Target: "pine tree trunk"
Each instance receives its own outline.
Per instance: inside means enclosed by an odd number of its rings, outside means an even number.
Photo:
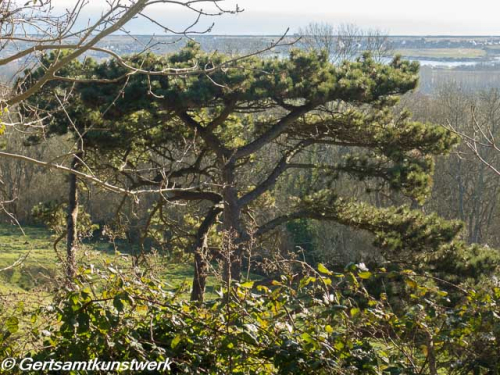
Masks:
[[[78,244],[78,238],[77,227],[79,207],[78,195],[77,178],[76,174],[70,174],[69,179],[69,184],[68,209],[66,222],[67,226],[67,260],[66,275],[69,280],[72,280],[76,275],[77,266],[76,263],[76,255]],[[79,155],[76,155],[73,160],[71,165],[72,169],[77,169],[79,162]]]
[[[229,284],[233,280],[239,281],[241,277],[242,260],[244,243],[247,237],[241,222],[241,208],[238,201],[237,191],[235,187],[235,176],[234,172],[235,168],[234,162],[225,165],[223,169],[223,177],[224,183],[223,194],[224,204],[223,215],[224,229],[226,233],[226,238],[227,244],[225,247],[227,251],[225,265],[223,275],[224,281]]]

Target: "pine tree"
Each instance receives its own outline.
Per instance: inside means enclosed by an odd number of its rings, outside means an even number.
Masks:
[[[446,154],[458,140],[441,126],[411,121],[409,112],[397,113],[393,110],[400,96],[417,87],[419,64],[395,58],[390,64],[377,63],[367,54],[357,60],[333,65],[326,54],[293,50],[288,58],[266,58],[256,57],[239,60],[217,53],[204,53],[195,43],[189,43],[183,50],[170,56],[140,55],[128,57],[125,63],[138,69],[134,75],[121,61],[112,60],[82,69],[82,75],[102,80],[102,84],[75,83],[79,98],[85,107],[86,116],[100,126],[90,125],[85,135],[104,149],[112,147],[134,150],[142,155],[155,155],[155,162],[161,173],[149,171],[147,177],[138,173],[130,177],[139,185],[183,188],[166,195],[166,201],[201,202],[199,225],[194,243],[195,271],[192,299],[202,301],[210,257],[207,242],[208,233],[216,226],[231,235],[234,249],[226,263],[225,279],[239,279],[246,245],[251,236],[259,238],[289,222],[302,219],[329,220],[374,233],[376,245],[389,254],[435,251],[453,239],[460,229],[460,223],[444,221],[434,215],[427,216],[408,207],[377,208],[337,194],[330,183],[344,173],[365,180],[383,181],[385,185],[417,202],[423,202],[430,194],[434,155]],[[280,176],[311,170],[321,183],[315,189],[290,200],[288,212],[268,217],[252,218],[248,209],[262,204],[263,197],[272,193]],[[343,147],[349,150],[342,158],[324,163],[305,163],[302,155],[319,145],[326,147]],[[199,73],[171,77],[161,71],[167,67],[181,69],[200,67]]]

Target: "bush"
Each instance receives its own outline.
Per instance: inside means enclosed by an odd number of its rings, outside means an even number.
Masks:
[[[482,291],[447,285],[442,289],[430,276],[418,276],[409,270],[387,272],[384,268],[370,272],[362,265],[350,265],[341,273],[333,273],[320,264],[317,271],[303,264],[302,277],[282,276],[280,280],[264,285],[252,282],[235,283],[227,290],[221,290],[218,299],[202,304],[183,301],[182,290],[171,292],[164,284],[140,275],[128,276],[112,267],[104,271],[88,270],[81,276],[74,290],[61,292],[50,306],[40,309],[31,321],[35,325],[37,317],[43,317],[47,323],[31,330],[32,337],[43,340],[42,349],[34,349],[29,355],[39,360],[78,361],[95,359],[117,361],[138,360],[163,361],[168,358],[173,362],[172,373],[205,374],[391,374],[483,373],[494,374],[499,372],[498,351],[500,344],[500,288],[493,286]],[[368,284],[387,285],[398,282],[401,296],[408,296],[397,311],[389,301],[394,297],[383,292],[370,293]],[[15,326],[7,325],[2,330],[16,332]]]

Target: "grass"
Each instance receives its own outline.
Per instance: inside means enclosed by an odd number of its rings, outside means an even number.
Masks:
[[[5,225],[0,225],[0,270],[10,266],[20,259],[26,257],[20,265],[0,273],[0,295],[33,292],[37,291],[51,285],[56,276],[61,274],[62,265],[58,259],[53,247],[54,238],[47,229],[36,227],[23,227],[24,235],[18,227]],[[84,244],[79,251],[79,258],[81,262],[98,266],[108,261],[123,269],[130,268],[132,263],[131,256],[125,253],[126,249],[117,249],[125,252],[121,254],[116,254],[112,245],[107,242]],[[151,259],[159,270],[159,275],[173,290],[187,282],[191,284],[193,275],[193,268],[191,264],[170,262],[163,257],[155,257]],[[214,291],[218,286],[218,282],[213,276],[207,280],[207,298],[215,297]],[[61,241],[58,248],[60,254],[64,256],[65,244]],[[188,298],[188,292],[184,296]]]
[[[19,341],[32,326],[30,312],[36,311],[40,306],[45,306],[51,303],[54,289],[58,287],[57,280],[61,280],[63,273],[62,264],[59,260],[53,248],[54,236],[46,229],[38,227],[23,227],[24,233],[17,227],[0,224],[0,270],[10,266],[20,259],[23,259],[19,265],[0,272],[0,326],[5,316],[17,316],[20,322]],[[93,265],[97,268],[102,268],[108,264],[125,272],[132,267],[132,257],[126,253],[128,244],[118,244],[118,250],[125,253],[116,253],[114,247],[109,242],[100,243],[88,243],[81,246],[78,256],[80,264]],[[178,263],[170,262],[164,257],[151,255],[146,257],[149,263],[154,268],[156,278],[160,278],[173,291],[186,284],[192,284],[193,266],[188,263]],[[216,297],[215,291],[220,287],[216,277],[209,277],[207,281],[206,299],[210,300]],[[188,300],[190,296],[190,286],[181,289],[180,298]],[[59,254],[64,257],[65,245],[62,240],[58,247]],[[45,319],[39,316],[39,321]]]
[[[0,224],[0,270],[10,266],[20,259],[24,260],[19,265],[0,272],[0,326],[6,316],[16,316],[19,320],[19,330],[14,339],[21,345],[26,345],[23,350],[29,350],[42,343],[24,342],[33,325],[30,314],[40,307],[49,305],[53,299],[54,289],[60,287],[57,283],[63,275],[63,265],[59,260],[53,248],[54,236],[46,229],[38,227],[23,227],[24,233],[17,227]],[[117,244],[117,250],[124,253],[116,252],[114,246],[106,242],[84,244],[79,248],[78,255],[79,263],[101,269],[110,265],[125,272],[132,267],[132,256],[126,253],[129,249],[128,244]],[[190,263],[177,263],[169,261],[167,257],[151,254],[146,256],[148,263],[153,269],[154,276],[165,282],[172,291],[180,291],[180,298],[186,300],[190,297],[190,287],[178,288],[192,283],[193,267]],[[214,277],[208,277],[205,297],[208,301],[216,298],[216,292],[220,287],[219,281]],[[37,324],[49,324],[44,315],[38,317]],[[65,243],[61,242],[58,247],[59,253],[64,257]],[[259,276],[251,275],[251,279],[259,279]],[[50,322],[50,324],[58,324],[57,322]]]
[[[481,58],[486,56],[487,52],[483,49],[461,48],[438,48],[434,49],[401,49],[396,51],[396,53],[406,56],[426,58],[447,58],[451,59],[472,58]]]
[[[15,292],[31,290],[51,279],[55,276],[57,259],[51,244],[51,236],[45,229],[32,227],[25,228],[25,235],[16,227],[12,226],[0,225],[0,269],[10,266],[22,257],[27,256],[21,265],[2,272],[0,275],[0,292]]]

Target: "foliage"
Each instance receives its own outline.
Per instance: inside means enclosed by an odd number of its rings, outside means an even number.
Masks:
[[[413,374],[445,372],[449,374],[494,373],[500,369],[498,359],[500,309],[500,287],[487,285],[481,290],[442,284],[426,275],[417,276],[413,271],[368,270],[362,265],[351,264],[341,273],[333,273],[320,263],[317,271],[302,263],[302,277],[285,276],[266,285],[250,282],[232,285],[229,292],[223,289],[219,298],[202,304],[186,302],[178,298],[178,294],[167,291],[164,284],[150,279],[143,275],[130,276],[110,266],[106,271],[88,270],[82,275],[76,290],[61,292],[50,306],[40,309],[37,316],[51,316],[51,323],[32,330],[29,335],[34,340],[43,340],[43,348],[30,354],[37,359],[66,361],[89,360],[96,357],[102,360],[164,360],[169,357],[174,363],[174,373],[202,374]],[[398,284],[399,296],[408,295],[406,300],[396,308],[392,301],[398,295],[370,291],[373,284],[380,285]],[[17,334],[17,326],[12,319],[3,329],[4,337]]]
[[[291,237],[292,242],[294,247],[300,249],[304,254],[308,263],[314,264],[313,254],[314,252],[315,246],[313,234],[311,230],[309,220],[303,218],[287,223],[286,227]]]
[[[460,229],[460,225],[411,211],[406,207],[381,208],[346,199],[333,189],[333,182],[342,175],[356,178],[362,184],[376,180],[371,192],[397,192],[421,204],[430,196],[435,155],[447,154],[458,140],[450,131],[434,124],[412,121],[409,112],[394,112],[400,96],[416,88],[418,78],[418,64],[396,58],[388,64],[377,63],[369,54],[334,65],[325,52],[292,50],[286,59],[254,57],[240,60],[218,53],[205,53],[196,43],[189,43],[180,52],[165,56],[142,54],[125,58],[128,68],[119,60],[74,62],[58,74],[64,79],[47,84],[40,93],[30,99],[38,109],[45,109],[50,115],[48,133],[61,135],[71,133],[76,140],[80,139],[86,152],[85,162],[94,169],[101,170],[105,177],[133,187],[180,187],[189,191],[171,192],[168,201],[188,203],[185,214],[194,218],[196,234],[190,238],[194,246],[183,246],[185,251],[200,251],[200,244],[214,245],[218,237],[209,235],[216,225],[219,216],[225,229],[235,233],[238,250],[231,262],[232,274],[239,277],[244,252],[243,245],[253,233],[258,240],[280,226],[296,220],[328,220],[376,234],[376,244],[388,258],[396,253],[406,257],[414,252],[435,251],[454,238]],[[271,204],[262,204],[262,199],[271,202],[281,193],[275,187],[279,179],[308,169],[317,183],[303,189],[275,214]],[[326,147],[345,147],[347,151],[337,160],[303,162],[306,154],[319,145]],[[144,222],[162,248],[164,242],[157,230],[162,221],[161,210],[167,201],[161,197]],[[194,66],[221,68],[180,76],[162,74],[164,68],[189,69]],[[27,73],[26,84],[44,74],[43,68]],[[64,98],[69,99],[65,111],[60,108]],[[140,70],[135,74],[128,74],[130,66]],[[44,56],[49,62],[55,56]]]
[[[106,222],[115,237],[122,235],[131,238],[130,227],[144,227],[139,239],[142,256],[148,235],[154,248],[195,254],[194,302],[185,302],[185,290],[171,291],[171,286],[141,269],[138,261],[126,273],[108,262],[105,270],[93,266],[80,275],[72,287],[59,291],[50,304],[29,315],[20,305],[14,312],[0,305],[0,356],[27,355],[43,360],[78,361],[94,359],[115,361],[172,359],[175,373],[248,374],[378,374],[499,373],[500,289],[496,280],[483,280],[499,269],[499,255],[479,246],[468,247],[456,239],[464,224],[413,209],[425,203],[431,192],[434,156],[447,154],[458,141],[447,129],[430,123],[413,121],[409,112],[393,110],[400,97],[417,86],[418,65],[398,58],[387,64],[377,63],[369,54],[333,66],[326,53],[292,51],[288,59],[264,58],[233,59],[220,53],[207,54],[191,42],[178,53],[167,56],[144,54],[98,63],[90,59],[70,63],[58,72],[61,81],[51,80],[21,108],[28,115],[32,106],[48,116],[47,127],[29,141],[38,144],[47,136],[67,136],[77,143],[86,167],[104,179],[128,188],[173,188],[159,198],[146,198],[142,217],[132,208],[121,223],[126,198],[117,206],[116,223]],[[363,264],[350,264],[341,272],[332,272],[326,265],[287,260],[289,271],[273,281],[239,282],[243,255],[252,252],[253,237],[261,238],[285,224],[295,243],[313,243],[312,220],[332,222],[369,233],[385,258],[411,265],[413,270],[390,267],[369,269]],[[366,194],[397,193],[409,204],[371,204],[335,187],[342,175],[366,188]],[[202,302],[210,261],[223,260],[226,286],[213,301]],[[64,232],[64,206],[49,202],[35,207],[33,214],[62,236]],[[276,182],[282,177],[295,174],[308,181],[282,197]],[[337,157],[306,157],[322,147],[343,148]],[[25,90],[45,74],[44,67],[25,75]],[[78,223],[81,234],[92,229],[90,215],[82,214]],[[191,74],[171,76],[163,73],[165,68],[189,70]],[[22,334],[28,340],[27,351],[15,342]],[[42,64],[51,66],[57,54],[42,57]],[[209,69],[192,75],[194,66]],[[29,316],[31,324],[23,330],[22,323]],[[314,254],[314,246],[307,246],[306,255]]]
[[[46,225],[48,229],[49,229],[59,236],[65,233],[66,229],[67,203],[58,203],[54,201],[48,201],[34,206],[31,213],[34,220],[39,223]],[[93,231],[99,228],[97,225],[92,223],[90,215],[83,211],[79,213],[78,228],[79,237],[90,237]]]

